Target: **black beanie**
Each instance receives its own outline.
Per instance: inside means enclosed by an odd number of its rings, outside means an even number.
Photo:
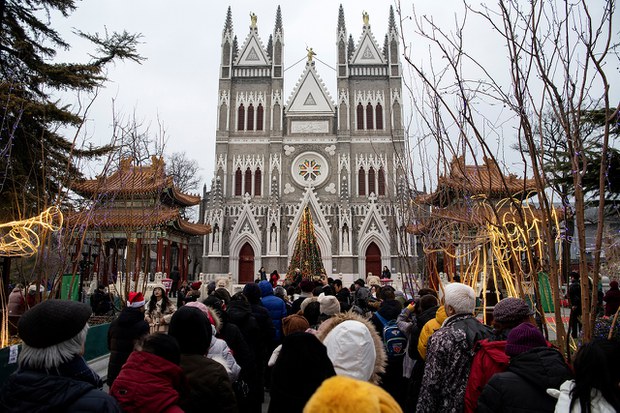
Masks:
[[[65,300],[48,299],[36,305],[22,315],[18,323],[18,334],[25,344],[31,347],[38,348],[46,348],[66,341],[74,337],[82,331],[92,313],[90,306],[84,303]]]
[[[171,319],[168,334],[177,339],[182,354],[196,354],[203,355],[207,354],[212,338],[212,331],[210,322],[204,313],[197,308],[193,307],[183,306],[174,313]]]

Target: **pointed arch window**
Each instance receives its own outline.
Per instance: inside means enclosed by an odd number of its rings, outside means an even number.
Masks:
[[[385,175],[383,167],[380,167],[378,171],[378,195],[381,196],[385,196]]]
[[[369,102],[366,108],[366,129],[370,130],[375,128],[373,127],[374,121],[373,123],[374,116],[374,112],[372,104]]]
[[[242,194],[242,172],[240,168],[238,168],[235,173],[235,196],[241,196]]]
[[[262,178],[262,176],[260,168],[257,168],[254,175],[254,192],[255,196],[261,196]]]
[[[237,129],[240,131],[244,130],[245,120],[245,109],[243,104],[240,104],[238,110]]]
[[[357,107],[357,129],[359,130],[363,130],[364,128],[364,110],[363,106],[360,102]]]
[[[366,195],[366,176],[364,168],[363,167],[359,169],[358,178],[358,193],[361,197]]]
[[[383,117],[382,106],[378,102],[375,108],[376,130],[383,130]]]
[[[252,172],[250,168],[248,167],[245,172],[244,187],[244,194],[247,193],[252,196]]]
[[[254,130],[254,107],[251,103],[248,107],[247,112],[247,130],[250,131]]]
[[[256,129],[257,131],[261,131],[263,130],[264,116],[264,109],[262,104],[259,104],[257,108],[256,119]]]
[[[368,191],[369,195],[373,193],[376,195],[377,194],[376,190],[375,177],[375,169],[371,166],[368,172]]]

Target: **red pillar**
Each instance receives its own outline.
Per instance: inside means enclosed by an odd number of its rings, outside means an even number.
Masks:
[[[135,256],[134,273],[139,275],[141,269],[142,245],[142,238],[138,238],[136,239],[135,250]]]
[[[185,279],[185,272],[184,257],[185,251],[183,243],[179,243],[177,257],[177,261],[176,265],[179,270],[181,279]]]
[[[170,240],[167,240],[166,251],[166,263],[164,272],[166,273],[167,277],[171,276],[170,275],[171,267],[171,252],[172,246]]]
[[[157,257],[156,272],[160,272],[162,271],[162,267],[163,247],[163,239],[159,238],[157,241]]]

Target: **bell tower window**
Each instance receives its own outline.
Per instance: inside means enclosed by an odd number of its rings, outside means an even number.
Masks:
[[[366,129],[370,130],[374,129],[373,124],[374,112],[372,104],[369,102],[366,108]]]
[[[235,173],[235,196],[241,196],[242,194],[242,173],[240,168],[239,167]]]
[[[264,110],[262,104],[259,104],[256,111],[256,130],[258,131],[262,131],[263,129]]]
[[[238,110],[237,128],[240,132],[244,130],[245,120],[245,109],[243,104],[240,104]]]
[[[248,107],[247,112],[247,130],[250,131],[254,130],[254,107],[251,103]]]
[[[363,130],[364,128],[364,110],[363,106],[360,102],[357,106],[357,129],[359,130]]]
[[[375,108],[376,130],[382,130],[383,128],[383,116],[382,107],[378,102]]]
[[[248,193],[248,194],[252,195],[252,172],[250,168],[248,167],[245,172],[244,187],[244,193]]]
[[[363,167],[359,169],[358,178],[358,193],[361,197],[366,195],[366,176],[364,168]]]

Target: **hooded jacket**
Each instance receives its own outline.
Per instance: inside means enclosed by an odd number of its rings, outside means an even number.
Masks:
[[[185,412],[203,412],[207,407],[210,412],[237,412],[237,404],[230,380],[224,366],[204,356],[207,352],[212,338],[212,327],[206,315],[200,309],[183,306],[172,317],[169,331],[169,335],[177,339],[181,352],[181,359],[180,366],[187,380],[189,391],[181,398],[180,405]]]
[[[274,295],[273,291],[273,287],[269,281],[262,281],[258,284],[261,292],[261,301],[263,305],[268,311],[275,329],[274,341],[280,342],[282,337],[282,318],[286,317],[287,315],[286,305],[282,299]]]
[[[426,353],[427,349],[428,341],[431,335],[440,328],[447,317],[446,311],[444,306],[442,304],[437,310],[434,318],[427,322],[424,326],[420,326],[421,330],[420,335],[418,341],[418,352],[423,360],[427,359],[426,358]]]
[[[134,348],[135,343],[141,338],[149,333],[150,329],[148,324],[144,318],[144,314],[140,308],[135,308],[127,307],[122,310],[117,319],[112,322],[108,331],[108,346],[110,353],[107,375],[107,384],[111,387],[122,366],[127,360]]]
[[[158,411],[170,413],[183,411],[178,407],[179,399],[179,392],[184,390],[185,383],[182,370],[179,366],[157,355],[142,351],[135,351],[129,357],[110,389],[110,393],[120,404],[124,412],[130,413],[135,412],[149,412]]]
[[[486,339],[478,342],[476,353],[473,360],[468,380],[465,396],[465,413],[472,413],[476,411],[479,397],[484,387],[489,381],[494,374],[506,371],[509,364],[510,358],[505,353],[506,340],[494,341],[490,341]]]
[[[328,355],[338,375],[344,375],[375,384],[380,384],[380,374],[385,372],[386,361],[387,357],[384,349],[382,340],[377,333],[372,323],[361,316],[352,312],[348,312],[335,315],[322,323],[317,332],[317,336],[327,348]]]
[[[556,349],[545,347],[538,347],[511,358],[507,371],[493,376],[483,390],[478,401],[478,412],[554,412],[556,400],[545,392],[547,388],[559,389],[563,382],[571,377],[571,372],[563,357]]]

